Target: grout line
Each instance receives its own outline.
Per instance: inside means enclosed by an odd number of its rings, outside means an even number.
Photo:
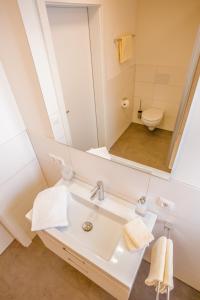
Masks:
[[[24,135],[24,133],[28,134],[27,133],[26,127],[25,129],[16,135],[11,138],[7,140],[2,143],[0,143],[0,146],[4,145],[10,142],[21,135]]]
[[[35,161],[38,162],[38,161],[36,157],[30,161],[26,164],[19,170],[10,177],[4,181],[0,183],[0,187],[4,185],[15,177],[17,176],[17,174],[21,173],[21,172],[25,170],[23,169],[26,169],[29,165]]]

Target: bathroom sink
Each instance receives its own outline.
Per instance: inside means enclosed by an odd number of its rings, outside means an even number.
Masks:
[[[61,231],[63,235],[69,235],[76,240],[105,260],[109,260],[112,256],[113,253],[122,234],[123,227],[127,220],[120,217],[111,213],[96,205],[92,201],[88,201],[83,199],[76,195],[72,194],[72,197],[70,201],[68,206],[68,210],[69,226],[66,228],[61,228],[57,230]]]

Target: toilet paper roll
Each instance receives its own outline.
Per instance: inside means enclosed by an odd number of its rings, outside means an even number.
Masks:
[[[121,103],[121,107],[124,109],[127,109],[129,107],[130,103],[131,102],[127,99],[123,99]]]

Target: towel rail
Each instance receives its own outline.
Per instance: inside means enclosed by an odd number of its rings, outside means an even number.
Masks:
[[[170,238],[170,234],[172,227],[172,225],[168,223],[165,223],[164,226],[164,234],[166,230],[167,232],[167,234],[166,235],[168,239]],[[159,300],[160,290],[160,282],[158,282],[157,290],[156,299],[157,300]],[[168,286],[167,291],[167,298],[165,299],[170,300],[170,289]]]

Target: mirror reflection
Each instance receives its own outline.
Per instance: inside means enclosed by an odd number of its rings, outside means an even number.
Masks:
[[[60,140],[78,149],[106,158],[123,162],[123,159],[134,162],[164,171],[170,172],[174,162],[193,96],[192,92],[199,75],[198,60],[195,55],[198,44],[198,29],[200,17],[200,11],[196,9],[196,1],[157,1],[137,0],[137,6],[132,5],[136,1],[129,1],[129,9],[125,9],[120,1],[104,1],[103,7],[82,7],[46,6],[51,40],[56,63],[52,71],[57,72],[62,92],[63,105],[59,112],[66,121],[65,134],[66,139]],[[100,8],[104,10],[103,19],[100,19]],[[101,33],[98,20],[103,22],[103,28]]]

